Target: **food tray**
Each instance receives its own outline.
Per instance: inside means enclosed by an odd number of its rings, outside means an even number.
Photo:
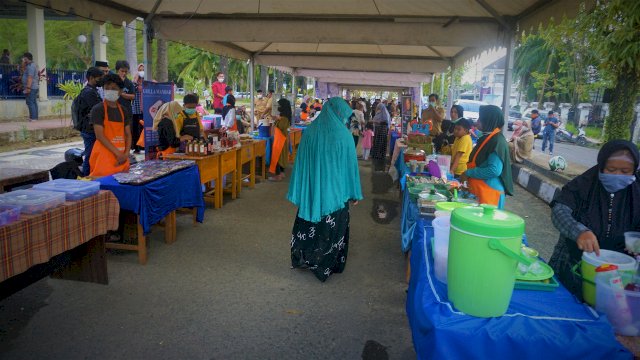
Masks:
[[[94,195],[98,193],[100,189],[100,183],[96,181],[86,181],[67,179],[58,179],[34,185],[32,189],[38,190],[62,192],[66,194],[66,201],[77,201]]]
[[[7,205],[20,206],[22,214],[37,214],[58,206],[65,202],[65,193],[61,192],[34,190],[18,190],[0,195],[0,205]]]
[[[18,220],[20,216],[20,206],[6,205],[0,205],[0,226],[7,225],[14,222]]]
[[[519,290],[545,291],[551,292],[556,290],[559,286],[559,284],[555,277],[548,278],[549,283],[545,283],[542,281],[532,281],[516,280],[515,283],[514,289]]]
[[[118,173],[113,175],[115,180],[122,184],[137,185],[142,185],[182,169],[195,165],[195,161],[191,160],[167,161],[155,160],[141,162],[132,165],[127,173]]]

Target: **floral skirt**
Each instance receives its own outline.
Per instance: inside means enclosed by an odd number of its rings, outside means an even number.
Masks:
[[[345,269],[348,250],[349,236],[349,221],[350,217],[348,203],[345,207],[326,216],[316,223],[307,221],[296,216],[292,232],[291,243],[291,254],[292,268],[306,268],[312,271],[317,278],[323,282],[333,273],[340,273]]]

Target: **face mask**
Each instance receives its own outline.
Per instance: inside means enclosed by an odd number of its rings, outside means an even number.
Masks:
[[[196,109],[187,108],[185,109],[184,110],[187,115],[191,115],[195,114],[196,110]]]
[[[257,95],[258,100],[259,99],[262,99],[263,97],[263,95]]]
[[[138,73],[139,77],[145,78],[144,77],[145,72],[143,71],[139,71]]]
[[[225,79],[223,78],[219,78],[217,79],[220,83],[224,82]]]
[[[432,107],[436,107],[436,102],[429,102],[429,105]]]
[[[105,90],[104,93],[104,99],[108,101],[114,102],[118,100],[119,96],[119,91],[115,90]]]
[[[623,189],[633,183],[636,179],[634,175],[623,175],[613,174],[599,173],[599,179],[606,191],[610,193],[614,193]]]

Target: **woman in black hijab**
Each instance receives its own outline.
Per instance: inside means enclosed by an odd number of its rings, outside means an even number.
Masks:
[[[640,231],[640,185],[636,180],[640,157],[637,147],[631,142],[623,140],[614,140],[605,144],[598,153],[598,164],[574,179],[564,186],[559,196],[551,203],[553,223],[561,235],[549,263],[554,269],[560,280],[573,294],[581,298],[582,294],[581,288],[582,280],[572,274],[571,268],[580,261],[583,251],[600,253],[600,248],[624,253],[624,231]]]

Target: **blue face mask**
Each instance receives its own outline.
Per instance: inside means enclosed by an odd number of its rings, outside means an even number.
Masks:
[[[623,189],[630,185],[637,180],[634,175],[623,175],[613,174],[599,173],[599,179],[606,191],[610,193],[614,193]]]
[[[191,115],[195,114],[196,110],[197,109],[185,108],[184,110],[187,115]]]

